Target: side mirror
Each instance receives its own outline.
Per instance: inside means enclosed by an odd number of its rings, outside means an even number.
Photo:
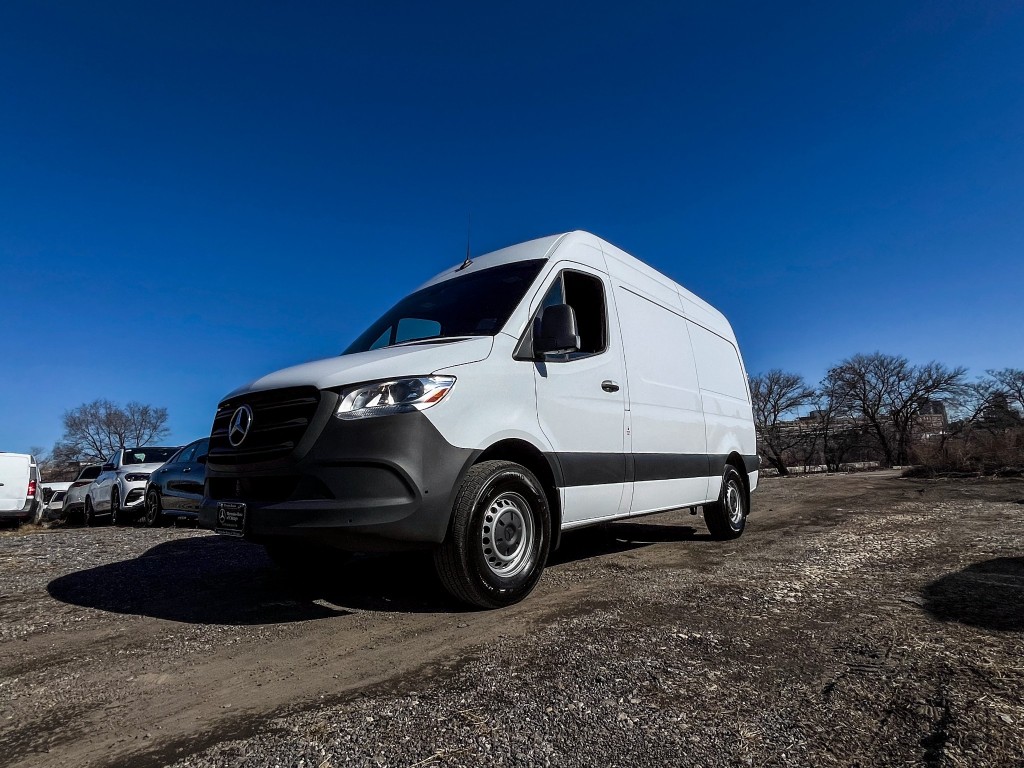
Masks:
[[[534,329],[533,350],[538,357],[545,354],[560,354],[578,351],[580,347],[580,339],[574,311],[569,305],[563,304],[548,306],[535,321]]]
[[[201,464],[207,464],[208,460],[208,456],[209,455],[205,454],[196,458],[196,461]]]

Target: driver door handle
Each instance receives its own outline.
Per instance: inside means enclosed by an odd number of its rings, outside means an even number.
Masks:
[[[604,391],[610,393],[619,391],[619,386],[616,382],[609,380],[604,380],[601,386]]]

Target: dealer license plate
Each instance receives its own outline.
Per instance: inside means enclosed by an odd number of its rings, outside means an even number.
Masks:
[[[222,534],[240,536],[244,535],[247,507],[246,503],[234,502],[219,502],[217,509],[217,515],[216,532]]]

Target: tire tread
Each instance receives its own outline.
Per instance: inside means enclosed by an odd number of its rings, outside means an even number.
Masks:
[[[729,522],[728,512],[724,502],[724,497],[726,489],[726,483],[731,473],[736,474],[745,490],[745,484],[739,471],[730,464],[726,464],[719,500],[713,503],[704,505],[704,520],[712,539],[722,541],[735,539],[739,537],[745,528],[745,519],[749,512],[749,494],[745,492],[744,497],[745,512],[744,519],[744,525],[738,532],[732,528]]]
[[[509,603],[496,600],[490,594],[468,582],[464,575],[467,571],[469,538],[468,529],[472,524],[475,502],[480,493],[494,475],[500,472],[511,471],[526,476],[539,490],[543,487],[530,471],[516,462],[500,460],[488,460],[475,465],[469,470],[455,499],[450,529],[445,541],[434,553],[435,569],[444,588],[455,598],[465,603],[483,608],[498,608]]]

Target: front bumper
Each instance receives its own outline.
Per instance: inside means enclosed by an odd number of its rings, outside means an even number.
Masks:
[[[63,506],[59,507],[46,507],[43,513],[43,521],[54,521],[62,519],[65,515]]]
[[[215,464],[213,455],[207,465],[205,493],[198,520],[201,527],[216,528],[219,502],[242,502],[246,504],[245,537],[257,541],[283,537],[305,539],[354,551],[398,550],[427,547],[444,541],[457,489],[477,452],[450,445],[422,412],[346,421],[333,417],[338,396],[325,390],[309,430],[320,430],[318,435],[307,435],[288,457],[260,464]]]
[[[143,507],[148,480],[131,481],[121,480],[119,486],[121,505],[125,510],[137,510]]]

